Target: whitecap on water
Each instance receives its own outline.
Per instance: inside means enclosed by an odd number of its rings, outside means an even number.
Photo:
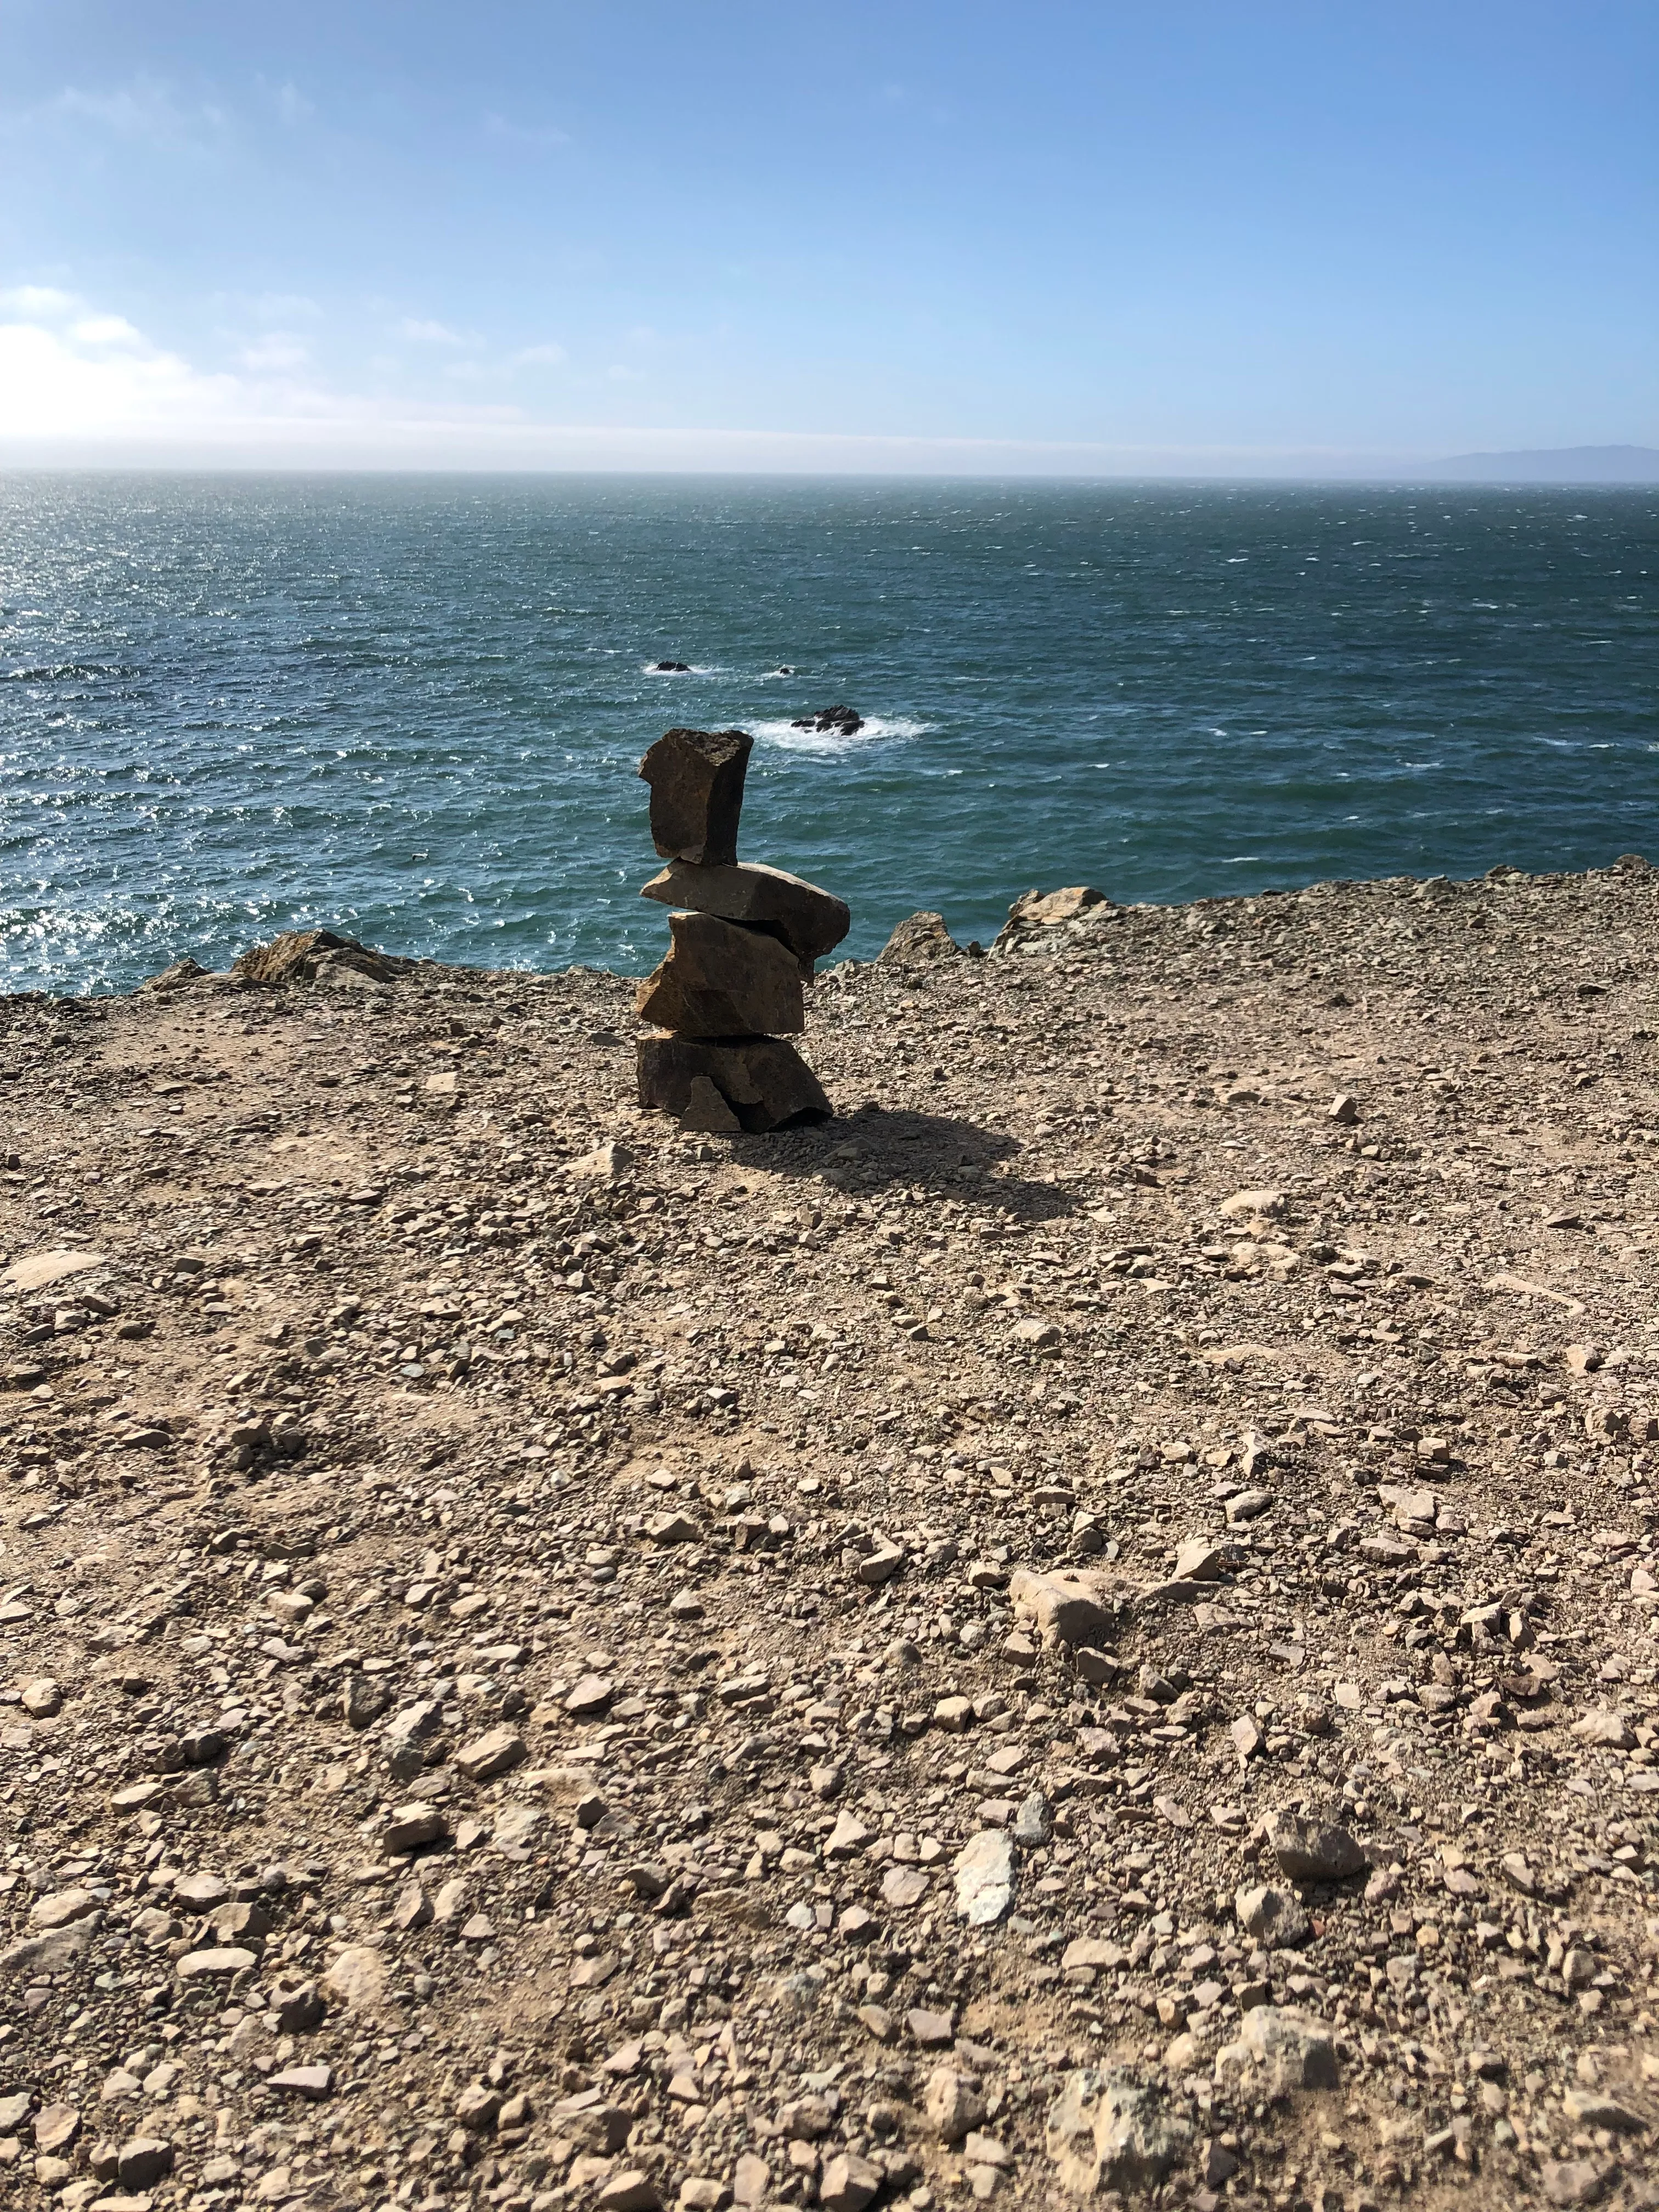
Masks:
[[[859,731],[848,737],[837,732],[798,729],[790,720],[757,720],[744,725],[757,741],[786,750],[819,754],[853,752],[884,739],[908,740],[928,734],[937,726],[916,718],[875,714],[866,716]]]

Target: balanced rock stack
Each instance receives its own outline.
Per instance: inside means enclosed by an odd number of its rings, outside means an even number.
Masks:
[[[650,817],[654,848],[670,864],[642,888],[641,896],[672,907],[667,957],[638,988],[637,1012],[653,1029],[638,1040],[638,1073],[641,1105],[672,1113],[684,1127],[705,1132],[767,1132],[787,1123],[828,1118],[832,1109],[818,1082],[786,1037],[805,1030],[804,987],[817,959],[846,936],[851,917],[846,903],[783,870],[737,860],[737,834],[752,738],[744,732],[673,729],[647,751],[638,771],[651,787]]]

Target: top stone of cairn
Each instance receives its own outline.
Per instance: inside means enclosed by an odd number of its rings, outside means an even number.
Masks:
[[[643,757],[638,772],[651,787],[650,821],[654,848],[660,856],[702,866],[734,865],[747,763],[754,740],[746,733],[736,730],[712,732],[678,727],[666,732]]]

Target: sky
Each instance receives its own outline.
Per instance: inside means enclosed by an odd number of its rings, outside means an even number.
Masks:
[[[1468,451],[1659,441],[1659,14],[1650,0],[1085,1],[603,0],[603,5],[425,0],[0,0],[0,461],[1244,476],[1385,471]]]

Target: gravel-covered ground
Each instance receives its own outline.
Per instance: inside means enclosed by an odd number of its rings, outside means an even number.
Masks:
[[[1655,1468],[1657,875],[1632,860],[1587,877],[1319,886],[1301,894],[1030,921],[979,960],[911,932],[913,957],[821,975],[805,1045],[839,1118],[770,1137],[691,1138],[634,1107],[631,982],[418,969],[269,988],[212,978],[128,999],[0,1006],[0,2195],[8,2203],[457,2207],[1051,2204],[1072,2190],[1188,2207],[1659,2203]]]

